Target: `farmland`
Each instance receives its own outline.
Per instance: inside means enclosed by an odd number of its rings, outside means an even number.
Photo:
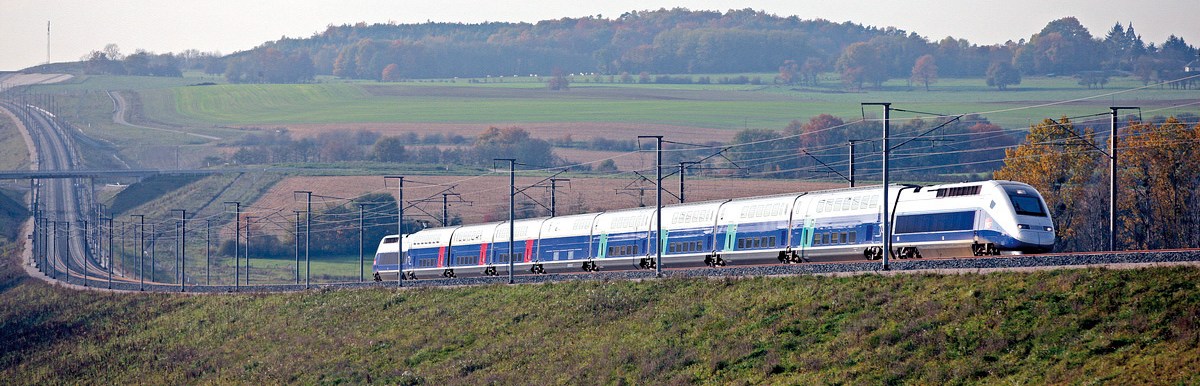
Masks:
[[[231,85],[204,87],[172,88],[175,111],[157,110],[155,119],[164,121],[207,122],[232,126],[288,126],[298,124],[362,123],[379,125],[424,123],[435,124],[503,125],[569,123],[666,125],[707,129],[782,128],[792,121],[824,113],[850,118],[861,116],[860,101],[888,101],[908,109],[943,113],[994,112],[984,115],[1005,127],[1016,128],[1045,117],[1084,115],[1102,110],[1113,103],[1135,103],[1148,110],[1178,104],[1194,95],[1194,91],[1151,89],[1108,95],[1109,90],[1080,88],[1068,78],[1031,78],[1020,87],[1002,93],[982,85],[982,80],[949,79],[930,92],[911,90],[901,81],[886,82],[884,88],[867,92],[846,92],[839,86],[822,89],[793,89],[775,86],[582,84],[562,92],[547,91],[540,83],[468,84],[422,83],[380,84],[344,83],[306,85]],[[1109,85],[1112,91],[1142,86],[1131,79],[1121,78]],[[1020,108],[1070,100],[1067,104],[1024,109]]]
[[[886,101],[904,109],[950,114],[982,112],[986,118],[1009,129],[1017,129],[1047,117],[1087,115],[1105,111],[1111,105],[1135,105],[1157,116],[1190,111],[1176,106],[1194,101],[1195,90],[1174,90],[1155,87],[1133,90],[1143,85],[1132,77],[1115,77],[1106,89],[1089,89],[1076,85],[1074,78],[1031,77],[1005,92],[985,86],[983,79],[942,79],[927,92],[899,80],[886,81],[880,89],[850,90],[830,79],[818,87],[792,88],[772,85],[640,84],[574,82],[568,91],[549,91],[534,78],[509,78],[505,82],[462,79],[425,82],[387,83],[339,80],[325,77],[315,84],[273,85],[262,84],[195,86],[186,85],[215,80],[194,75],[178,80],[144,79],[140,77],[85,76],[66,84],[37,86],[30,91],[75,95],[79,107],[67,112],[100,126],[102,138],[134,146],[147,140],[126,128],[113,127],[108,121],[112,101],[98,90],[124,89],[138,104],[135,118],[225,137],[239,133],[229,128],[288,128],[302,136],[331,130],[367,128],[389,134],[437,131],[474,134],[489,126],[528,126],[539,137],[555,137],[578,132],[577,140],[603,133],[616,138],[648,133],[667,133],[677,140],[730,138],[733,131],[745,128],[781,129],[791,122],[826,113],[852,120],[863,115],[860,102]],[[195,138],[177,138],[177,144],[195,143]],[[864,111],[869,116],[879,116],[879,111]],[[918,116],[897,114],[898,120]],[[770,80],[771,74],[756,75]]]

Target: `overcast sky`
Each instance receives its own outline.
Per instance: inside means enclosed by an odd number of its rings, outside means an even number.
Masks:
[[[631,10],[683,7],[695,10],[720,10],[750,8],[784,16],[796,15],[803,19],[821,18],[837,22],[847,21],[879,27],[892,26],[936,40],[949,36],[966,39],[976,44],[993,44],[1030,37],[1052,20],[1075,15],[1094,36],[1103,36],[1114,23],[1132,24],[1146,43],[1161,44],[1171,33],[1184,38],[1191,46],[1200,43],[1200,0],[1091,1],[1087,0],[944,0],[865,1],[861,0],[762,0],[758,1],[676,0],[618,0],[583,2],[576,0],[492,1],[472,0],[379,1],[375,0],[115,0],[1,0],[0,5],[0,71],[16,70],[46,62],[46,21],[52,24],[50,60],[54,62],[74,61],[113,42],[126,54],[138,49],[161,53],[195,49],[227,54],[284,37],[308,37],[330,24],[387,23],[514,21],[535,22],[539,20],[598,15],[611,19]]]

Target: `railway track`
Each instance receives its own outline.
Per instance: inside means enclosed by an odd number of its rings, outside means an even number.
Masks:
[[[731,266],[716,268],[700,267],[680,268],[664,267],[663,278],[670,279],[699,278],[728,278],[833,275],[949,273],[980,273],[1037,269],[1063,269],[1122,266],[1171,265],[1189,265],[1200,266],[1200,249],[1108,252],[1096,253],[1075,253],[954,258],[934,258],[894,260],[886,272],[878,261],[857,261]],[[222,293],[245,292],[255,293],[304,291],[316,289],[395,288],[402,284],[395,281],[380,282],[355,282],[314,284],[309,286],[301,284],[262,284],[234,286],[230,285],[207,285],[185,286],[183,293]],[[658,280],[652,270],[602,271],[596,272],[561,273],[540,275],[518,274],[515,278],[515,284],[530,284],[581,281]],[[508,284],[508,278],[502,277],[436,278],[403,281],[402,286],[413,288],[446,287]],[[181,292],[179,284],[147,283],[144,291],[161,292]],[[114,281],[112,290],[140,292],[139,283]]]
[[[49,278],[68,284],[75,284],[87,287],[107,287],[110,275],[108,258],[94,252],[99,244],[90,242],[85,230],[92,231],[97,224],[90,209],[94,207],[90,182],[83,179],[41,179],[32,194],[42,217],[49,221],[40,225],[39,232],[46,237],[39,245],[38,256],[43,258],[31,262]],[[79,156],[73,147],[66,127],[46,110],[29,104],[0,100],[0,108],[7,110],[19,119],[36,148],[38,170],[48,170],[61,171],[74,170],[79,163]],[[131,280],[122,274],[113,271],[112,281]]]

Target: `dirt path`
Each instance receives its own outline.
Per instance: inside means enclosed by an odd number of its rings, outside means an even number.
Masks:
[[[212,140],[221,140],[220,137],[211,136],[170,129],[145,126],[131,123],[126,120],[127,108],[128,104],[124,98],[119,92],[107,91],[107,94],[114,103],[114,107],[112,119],[114,123],[121,125],[142,129],[176,133]]]

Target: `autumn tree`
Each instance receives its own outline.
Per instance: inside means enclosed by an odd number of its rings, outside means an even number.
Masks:
[[[1099,58],[1103,51],[1103,47],[1075,17],[1067,17],[1050,22],[1039,33],[1032,36],[1027,44],[1020,47],[1016,54],[1016,63],[1021,71],[1028,73],[1048,73],[1071,74],[1079,71],[1099,69]]]
[[[377,161],[386,162],[402,162],[406,160],[406,150],[404,146],[404,140],[398,136],[387,136],[378,139],[374,144],[372,150],[372,158]]]
[[[1005,61],[992,62],[987,71],[986,78],[987,85],[996,87],[1000,90],[1006,90],[1009,85],[1013,85],[1020,84],[1021,80],[1020,72],[1009,63]]]
[[[860,90],[866,81],[878,86],[887,79],[886,70],[882,64],[878,48],[866,42],[859,42],[847,46],[843,51],[837,62],[837,68],[842,77],[842,81],[847,84],[853,85]]]
[[[927,54],[918,58],[912,69],[911,80],[915,82],[922,83],[927,91],[929,91],[929,84],[937,82],[938,72],[938,68],[935,59],[932,55]]]
[[[1188,127],[1173,117],[1158,126],[1145,123],[1132,123],[1122,130],[1120,146],[1119,196],[1118,200],[1119,226],[1118,240],[1121,246],[1128,249],[1190,248],[1200,246],[1200,219],[1194,215],[1200,207],[1200,195],[1194,187],[1200,186],[1200,150],[1193,145],[1200,139],[1200,125]]]
[[[385,82],[394,82],[399,81],[401,77],[399,65],[395,63],[391,63],[383,69],[381,76],[381,80]]]
[[[540,167],[552,166],[558,163],[549,142],[541,139],[532,138],[528,132],[518,127],[502,128],[490,127],[476,138],[471,156],[474,163],[482,165],[490,165],[496,158],[516,158],[519,162]]]
[[[797,145],[803,148],[816,148],[825,146],[841,140],[844,136],[842,131],[835,131],[831,129],[844,125],[844,121],[840,118],[829,114],[820,114],[810,118],[809,122],[792,121],[784,131],[784,135],[789,136],[798,136]]]
[[[563,70],[559,68],[555,68],[552,72],[552,76],[547,82],[547,89],[558,91],[563,90],[568,90],[570,81],[565,74]]]
[[[780,141],[781,135],[777,130],[763,129],[745,129],[736,133],[730,144],[740,150],[731,154],[730,158],[732,162],[742,165],[741,172],[766,173],[782,170],[781,164],[774,162],[760,162],[764,158],[774,158],[795,151],[786,141]]]
[[[1098,188],[1096,170],[1100,169],[1101,155],[1094,150],[1095,140],[1093,131],[1089,128],[1081,133],[1065,116],[1058,123],[1051,118],[1031,127],[1024,144],[1005,152],[1004,166],[993,174],[996,179],[1024,182],[1036,188],[1043,196],[1056,226],[1057,241],[1054,248],[1058,251],[1076,251],[1095,250],[1102,246],[1104,242],[1086,234],[1088,229],[1095,228],[1103,216],[1095,200],[1089,200]],[[1080,132],[1082,137],[1075,135]]]
[[[798,80],[798,76],[799,66],[797,62],[793,60],[786,60],[779,68],[779,73],[776,77],[776,83],[780,83],[786,85],[794,85]]]
[[[809,58],[804,63],[800,70],[803,79],[803,83],[810,86],[817,86],[819,82],[819,75],[825,67],[824,62],[819,59],[813,58]]]

